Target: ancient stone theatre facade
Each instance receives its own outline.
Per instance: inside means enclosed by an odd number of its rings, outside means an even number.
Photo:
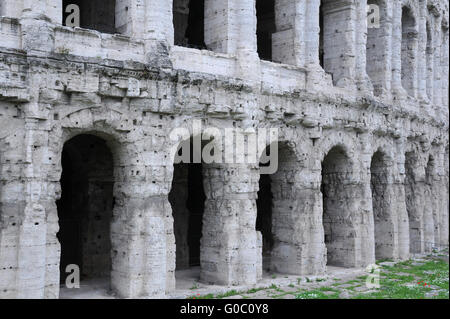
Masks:
[[[412,255],[448,246],[449,144],[448,73],[449,65],[448,0],[209,0],[0,0],[0,298],[58,298],[68,264],[80,265],[81,281],[97,278],[108,281],[112,291],[121,298],[162,298],[176,290],[176,271],[196,266],[201,282],[218,285],[255,285],[266,272],[301,275],[324,274],[328,266],[365,267],[380,259],[404,260]],[[192,130],[194,120],[206,127],[243,129],[278,129],[278,171],[262,175],[259,163],[175,163],[171,131],[184,127],[192,134],[182,142],[190,143],[195,136]],[[70,25],[79,18],[79,28]]]

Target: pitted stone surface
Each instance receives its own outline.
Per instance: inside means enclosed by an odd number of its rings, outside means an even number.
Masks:
[[[280,149],[279,170],[269,177],[272,207],[270,231],[257,225],[258,214],[268,213],[257,204],[261,170],[257,164],[201,164],[201,180],[205,193],[198,257],[201,283],[220,285],[251,286],[261,281],[264,267],[277,272],[300,276],[324,274],[327,266],[364,267],[375,262],[375,258],[408,259],[411,253],[421,253],[448,245],[449,180],[448,45],[448,2],[439,0],[417,1],[367,1],[380,7],[380,29],[367,28],[366,1],[275,1],[272,13],[263,17],[272,24],[272,41],[261,52],[264,30],[259,29],[256,0],[204,0],[204,42],[188,43],[189,1],[157,0],[116,0],[115,31],[66,27],[63,23],[63,0],[0,0],[0,298],[59,298],[60,282],[62,211],[58,204],[68,190],[60,180],[66,169],[61,156],[65,146],[71,147],[80,135],[104,142],[104,154],[90,142],[74,147],[72,163],[84,191],[72,196],[87,212],[88,220],[76,219],[86,232],[81,259],[87,265],[101,263],[101,275],[109,276],[110,288],[120,297],[149,298],[170,295],[176,288],[175,272],[191,265],[187,215],[189,211],[186,169],[173,164],[177,143],[169,139],[173,129],[186,128],[193,137],[193,120],[199,120],[204,127],[229,128],[278,128]],[[90,146],[97,161],[89,159]],[[96,29],[101,20],[90,25]],[[84,166],[90,174],[81,174]]]

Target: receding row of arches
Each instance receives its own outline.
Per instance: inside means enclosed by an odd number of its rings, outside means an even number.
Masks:
[[[73,263],[80,266],[82,281],[109,280],[111,269],[111,224],[115,202],[113,190],[115,180],[113,154],[103,139],[94,135],[82,134],[71,139],[65,143],[62,153],[61,197],[57,202],[60,229],[57,236],[61,245],[60,271],[62,284],[67,276],[66,266]],[[295,176],[298,169],[298,164],[294,150],[282,142],[279,146],[279,157],[278,170],[270,175],[260,175],[257,201],[256,230],[262,234],[262,267],[266,273],[275,272],[291,272],[293,259],[289,254],[289,240],[298,235],[293,225],[298,214],[309,214],[296,209],[297,190],[295,186]],[[321,167],[322,223],[327,265],[346,267],[354,265],[356,246],[354,220],[351,215],[354,210],[352,171],[352,161],[344,147],[335,146],[324,156]],[[171,190],[169,196],[174,222],[173,226],[176,245],[176,270],[199,270],[202,266],[202,234],[204,230],[205,198],[205,171],[210,164],[193,162],[194,151],[192,141],[184,141],[190,145],[190,163],[175,163]],[[389,203],[397,200],[392,190],[392,161],[383,151],[377,151],[372,157],[370,167],[370,185],[373,209],[375,254],[377,259],[393,258],[395,247],[395,215]],[[415,153],[407,153],[405,162],[406,176],[404,187],[409,223],[410,249],[412,253],[428,250],[439,241],[438,227],[440,215],[430,210],[420,212],[416,201],[430,196],[425,193],[432,191],[435,160],[430,156],[426,170],[426,190],[423,195],[418,193],[416,170],[417,160]]]
[[[396,43],[391,41],[392,31],[388,30],[390,17],[385,0],[371,0],[367,2],[370,8],[374,6],[377,8],[377,26],[368,25],[366,47],[366,72],[370,78],[376,95],[381,95],[385,90],[389,91],[396,69],[399,69],[400,84],[409,95],[416,97],[421,81],[425,78],[426,84],[424,90],[429,99],[433,99],[433,83],[440,80],[437,71],[445,59],[445,54],[437,52],[435,47],[444,46],[448,37],[448,29],[443,25],[441,31],[442,39],[432,39],[435,33],[431,20],[426,22],[426,45],[425,49],[426,61],[425,74],[420,74],[418,62],[420,51],[419,21],[413,9],[409,6],[404,6],[401,13],[400,58],[399,65],[390,58],[389,51],[395,47]],[[343,36],[350,31],[345,21],[351,20],[353,9],[349,6],[337,11],[334,1],[321,0],[319,10],[319,37],[318,60],[323,69],[332,76],[334,83],[346,74],[342,67],[343,59],[347,59],[345,39],[338,41],[336,37]],[[257,51],[261,59],[276,62],[289,63],[281,52],[286,50],[283,43],[287,41],[283,32],[293,28],[291,5],[273,0],[256,0],[256,29]],[[126,12],[130,9],[126,2],[111,0],[105,1],[63,0],[63,24],[67,24],[67,18],[71,15],[71,11],[67,9],[69,5],[78,5],[80,9],[80,26],[86,28],[108,33],[120,33],[126,20]],[[207,10],[212,11],[213,6],[205,7],[205,0],[173,0],[174,45],[211,50],[205,43],[205,21],[211,21],[211,17],[205,17]],[[444,91],[449,90],[443,85],[443,100],[447,96]]]

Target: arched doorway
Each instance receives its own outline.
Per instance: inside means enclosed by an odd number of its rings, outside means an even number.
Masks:
[[[177,156],[183,159],[183,151],[189,151],[188,161],[175,162],[171,191],[169,194],[169,201],[171,205],[174,221],[174,230],[176,246],[176,271],[177,283],[182,285],[184,280],[199,280],[200,276],[201,260],[201,243],[203,223],[203,216],[205,208],[205,200],[206,198],[203,183],[203,168],[205,164],[200,161],[196,163],[194,154],[193,139],[183,141],[180,145]]]
[[[260,174],[259,186],[259,190],[257,194],[257,209],[256,230],[262,233],[262,259],[263,271],[271,273],[294,274],[299,273],[300,266],[298,252],[301,243],[299,239],[301,237],[297,232],[296,225],[299,218],[298,214],[303,213],[298,211],[300,206],[295,194],[295,176],[298,171],[298,165],[295,153],[285,142],[278,144],[278,157],[274,158],[268,153],[271,147],[267,147],[266,152],[271,161],[278,160],[278,168],[276,172],[272,174]],[[271,162],[265,164],[261,163],[259,167],[268,166],[274,166]]]
[[[111,259],[111,250],[110,227],[114,202],[113,195],[113,157],[104,139],[91,135],[83,134],[75,137],[65,143],[62,155],[61,197],[57,202],[58,215],[60,228],[57,236],[61,245],[60,274],[61,284],[65,283],[67,276],[66,269],[67,265],[78,265],[80,272],[81,285],[98,287],[108,291],[110,287]]]
[[[327,265],[348,267],[353,265],[355,260],[355,235],[352,224],[351,209],[352,199],[349,195],[346,185],[351,168],[350,160],[344,149],[340,146],[336,146],[331,149],[325,157],[322,163],[322,179],[321,190],[323,198],[323,215],[324,239],[327,250]]]

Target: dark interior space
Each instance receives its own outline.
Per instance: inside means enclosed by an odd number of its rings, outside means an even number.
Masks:
[[[188,197],[186,205],[189,211],[188,246],[189,244],[189,266],[196,266],[200,265],[200,241],[202,233],[202,222],[204,210],[205,192],[204,194],[203,184],[202,163],[198,164],[189,164],[188,173]]]
[[[175,37],[174,36],[175,45],[201,49],[207,49],[204,40],[204,0],[174,0],[173,5],[173,18]]]
[[[65,282],[66,275],[65,270],[67,265],[74,264],[79,265],[81,280],[110,277],[111,263],[110,223],[112,218],[113,202],[113,165],[112,156],[104,140],[92,135],[80,135],[65,143],[62,154],[61,196],[57,203],[60,230],[57,235],[61,248],[60,273],[61,282]]]
[[[261,174],[259,182],[259,192],[258,190],[256,205],[257,203],[257,209],[256,230],[262,232],[263,244],[263,269],[268,271],[270,267],[268,263],[273,246],[272,221],[273,197],[271,186],[272,181],[270,175],[266,174]]]
[[[270,61],[272,61],[272,34],[276,32],[275,17],[275,0],[256,0],[257,24],[257,49],[260,59]]]
[[[190,144],[190,163],[179,163],[174,165],[174,172],[172,186],[169,196],[169,201],[172,207],[174,222],[174,227],[176,246],[176,266],[177,270],[189,268],[189,267],[200,266],[200,241],[202,236],[203,216],[206,198],[203,183],[203,163],[193,163],[193,143],[187,140]],[[182,155],[182,149],[180,148],[178,155]]]
[[[80,9],[80,27],[82,28],[96,30],[103,33],[108,33],[112,34],[116,33],[115,20],[115,10],[116,0],[63,0],[63,25],[65,25],[67,17],[70,13],[65,12],[68,5],[73,4],[78,5]]]

